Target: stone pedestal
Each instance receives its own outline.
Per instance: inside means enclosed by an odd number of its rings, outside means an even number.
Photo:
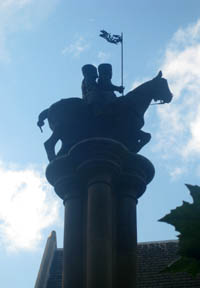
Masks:
[[[144,193],[146,186],[152,179],[154,175],[154,169],[152,164],[143,156],[130,153],[126,147],[119,142],[105,138],[91,138],[81,142],[71,148],[68,155],[58,158],[50,163],[47,168],[46,175],[48,180],[54,187],[57,194],[64,202],[65,207],[64,250],[63,288],[132,288],[136,287],[136,252],[137,240],[136,217],[136,209],[137,199]]]

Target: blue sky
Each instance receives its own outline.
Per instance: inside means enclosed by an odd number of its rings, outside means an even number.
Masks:
[[[57,199],[52,189],[45,181],[44,174],[47,160],[42,143],[52,134],[47,125],[42,135],[36,125],[37,117],[40,112],[61,98],[81,96],[81,66],[88,63],[97,64],[107,61],[113,65],[113,83],[120,85],[120,47],[108,43],[97,35],[102,28],[114,34],[124,33],[124,84],[127,92],[134,86],[153,78],[161,68],[164,77],[168,79],[170,87],[174,95],[173,103],[169,105],[151,106],[147,112],[144,130],[152,134],[152,141],[140,152],[152,161],[156,169],[156,176],[139,202],[138,207],[138,241],[147,241],[176,239],[174,228],[156,221],[185,200],[191,201],[184,183],[199,184],[200,170],[200,91],[200,0],[170,0],[166,1],[154,0],[103,1],[41,0],[0,0],[0,72],[1,102],[0,125],[1,136],[0,147],[0,176],[1,182],[0,205],[0,267],[1,285],[5,288],[16,287],[25,288],[34,286],[46,240],[52,229],[57,231],[58,246],[62,248],[63,226],[63,203]]]

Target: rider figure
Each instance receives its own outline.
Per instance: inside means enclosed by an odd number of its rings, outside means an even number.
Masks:
[[[119,86],[113,85],[111,81],[112,77],[112,68],[111,64],[105,63],[98,65],[98,70],[99,76],[97,81],[98,87],[99,92],[101,93],[103,98],[106,103],[109,103],[115,100],[116,96],[114,92],[115,91],[120,92],[118,93],[123,93],[124,88],[123,86]]]
[[[116,97],[114,91],[118,91],[119,93],[123,93],[124,88],[123,86],[119,86],[113,85],[111,81],[112,75],[112,68],[111,64],[103,63],[98,66],[98,72],[97,74],[97,69],[95,66],[91,64],[87,64],[82,67],[82,71],[84,78],[82,82],[82,96],[85,101],[89,104],[94,103],[103,103],[105,104],[113,101]],[[97,77],[99,79],[96,81]]]
[[[96,79],[98,78],[97,69],[94,65],[90,64],[87,64],[82,67],[82,71],[84,78],[82,82],[82,87],[81,85],[82,91],[82,97],[87,103],[88,104],[92,104],[90,103],[94,102],[97,92],[98,89]]]

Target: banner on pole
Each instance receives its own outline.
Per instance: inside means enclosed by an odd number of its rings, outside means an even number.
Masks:
[[[122,43],[123,39],[122,40],[122,36],[118,35],[110,35],[112,34],[105,31],[106,30],[101,30],[100,32],[101,34],[99,36],[105,39],[109,42],[115,44]]]
[[[110,43],[115,44],[121,43],[121,85],[123,88],[123,33],[120,34],[122,35],[117,35],[106,32],[108,31],[102,30],[101,29],[99,36],[105,39],[106,40]],[[122,97],[124,94],[124,90],[122,93]]]

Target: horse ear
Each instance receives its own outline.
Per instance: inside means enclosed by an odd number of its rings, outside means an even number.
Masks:
[[[162,78],[162,71],[159,71],[158,76],[157,74],[157,78]]]
[[[158,80],[162,78],[162,71],[159,71],[158,75],[154,78],[154,80]]]

